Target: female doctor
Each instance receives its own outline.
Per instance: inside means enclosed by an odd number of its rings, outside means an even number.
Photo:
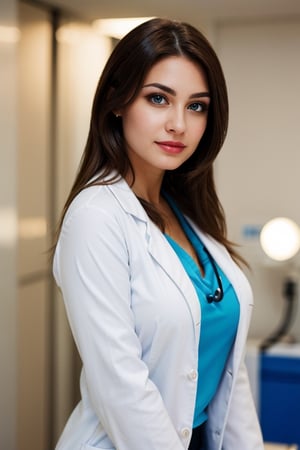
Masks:
[[[224,214],[216,193],[213,176],[213,163],[223,143],[227,128],[228,108],[225,82],[217,56],[203,35],[190,25],[163,19],[153,19],[139,26],[121,40],[110,57],[100,79],[94,100],[89,135],[79,171],[65,207],[54,257],[54,275],[62,292],[70,324],[83,364],[81,379],[81,400],[69,419],[57,445],[56,450],[116,449],[121,450],[263,450],[263,444],[243,360],[244,349],[253,302],[249,285],[237,262],[239,258],[227,238]]]

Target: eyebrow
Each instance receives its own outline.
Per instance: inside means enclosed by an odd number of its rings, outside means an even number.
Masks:
[[[174,96],[176,96],[176,91],[169,87],[159,83],[149,83],[151,84],[144,85],[143,88],[151,87],[155,87],[170,94]],[[208,92],[197,92],[199,93],[194,93],[189,96],[190,99],[194,98],[203,97],[210,97],[210,93]]]

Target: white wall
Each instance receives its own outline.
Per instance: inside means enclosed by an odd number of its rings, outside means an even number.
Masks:
[[[16,2],[12,0],[2,0],[0,7],[0,27],[10,27],[0,30],[0,71],[1,75],[0,92],[0,205],[0,356],[1,360],[0,367],[0,404],[0,449],[16,450],[16,385],[17,381],[16,338],[17,333],[16,324],[16,218],[17,213],[16,206],[16,185],[17,181],[16,172],[17,140],[17,97],[16,93],[17,61],[17,44],[9,41],[3,42],[8,33],[11,37],[12,27],[17,26]],[[2,36],[4,31],[6,36]]]
[[[299,129],[300,117],[299,107],[300,101],[300,19],[295,21],[255,22],[235,22],[219,24],[217,31],[217,50],[221,59],[228,84],[230,101],[230,126],[228,138],[218,161],[217,170],[217,179],[220,196],[227,214],[230,237],[243,245],[241,252],[249,260],[253,272],[249,274],[254,291],[256,303],[251,329],[251,336],[264,337],[277,326],[280,319],[283,302],[281,295],[282,281],[284,271],[282,267],[267,267],[257,239],[248,241],[243,237],[242,230],[245,225],[261,225],[274,216],[288,216],[300,224],[299,192],[300,188],[300,133]],[[300,339],[300,313],[298,313],[293,330],[296,337]]]

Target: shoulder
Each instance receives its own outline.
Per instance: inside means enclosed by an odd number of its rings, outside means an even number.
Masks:
[[[67,223],[83,213],[96,214],[100,217],[102,215],[122,219],[128,218],[130,216],[148,223],[148,218],[146,213],[142,206],[130,187],[122,177],[117,181],[110,184],[95,185],[87,187],[78,194],[69,207],[65,217],[64,223]]]
[[[100,245],[105,245],[106,242],[114,242],[115,245],[125,245],[126,238],[125,225],[127,221],[126,215],[115,197],[107,185],[95,185],[83,189],[74,199],[70,205],[65,215],[58,239],[58,247],[62,248],[73,247],[74,252],[80,249],[85,249]]]
[[[72,226],[72,224],[77,223],[85,224],[89,229],[94,224],[98,229],[103,227],[107,222],[111,226],[121,221],[122,223],[126,218],[126,212],[119,201],[118,192],[123,185],[120,181],[113,184],[97,185],[88,186],[84,189],[74,198],[67,211],[64,218],[62,229],[66,229]],[[127,195],[130,199],[132,195],[131,189],[126,184],[125,199]]]
[[[91,240],[96,237],[102,236],[111,237],[128,240],[135,238],[136,223],[140,223],[147,224],[149,220],[147,214],[131,189],[124,179],[121,178],[117,181],[110,184],[93,185],[85,188],[76,196],[70,205],[65,215],[59,238],[59,242],[68,235],[76,236],[80,240]]]
[[[128,252],[128,248],[127,244],[128,238],[124,225],[126,218],[116,199],[106,185],[88,187],[81,191],[74,199],[67,210],[60,232],[57,242],[54,254],[53,268],[55,279],[60,287],[63,278],[67,273],[86,274],[86,267],[91,271],[93,267],[98,272],[103,265],[103,262],[109,266],[115,265],[117,261],[122,261],[123,266],[127,268]]]
[[[100,213],[117,211],[118,209],[114,198],[109,190],[106,185],[95,185],[86,188],[81,191],[74,199],[70,205],[66,213],[64,222],[67,223],[79,215],[85,213],[89,211],[97,211]]]
[[[126,248],[126,233],[125,231],[126,215],[108,185],[93,185],[82,190],[73,200],[67,209],[57,241],[56,252],[66,250],[74,255],[89,252],[93,252],[101,247],[103,248],[109,245],[120,246]]]

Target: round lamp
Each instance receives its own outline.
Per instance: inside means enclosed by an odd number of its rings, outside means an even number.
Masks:
[[[267,222],[263,227],[260,234],[260,243],[265,253],[272,259],[278,261],[284,261],[289,259],[296,255],[300,248],[300,230],[297,224],[288,218],[282,217],[278,217]]]
[[[260,234],[260,243],[263,250],[271,259],[281,262],[286,261],[294,257],[300,249],[300,229],[298,225],[290,219],[283,217],[279,217],[271,220],[264,225]],[[296,300],[298,296],[297,289],[297,282],[293,276],[286,276],[283,285],[283,295],[286,301],[282,319],[277,329],[261,343],[260,347],[261,351],[265,351],[270,347],[284,338],[288,336],[288,332],[291,327],[293,319],[295,318],[295,311],[294,311]]]

